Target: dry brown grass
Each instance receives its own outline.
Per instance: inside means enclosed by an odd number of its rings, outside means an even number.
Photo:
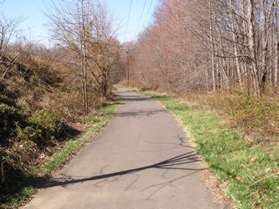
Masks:
[[[259,144],[262,148],[269,151],[274,152],[274,150],[279,150],[279,96],[269,96],[257,97],[249,96],[238,93],[219,93],[217,94],[188,94],[183,96],[183,100],[189,102],[193,106],[197,108],[202,108],[209,109],[218,113],[218,115],[226,121],[227,125],[233,128],[237,129],[245,135],[247,140],[249,140]]]

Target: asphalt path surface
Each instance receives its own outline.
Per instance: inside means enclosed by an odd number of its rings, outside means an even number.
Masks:
[[[200,161],[200,157],[196,155],[187,138],[173,116],[164,109],[159,103],[137,93],[122,89],[116,93],[123,99],[113,119],[99,136],[79,152],[65,167],[55,174],[51,180],[45,184],[27,205],[22,208],[27,209],[218,209],[225,208],[223,203],[217,202],[212,194],[206,186],[201,174],[206,167]]]

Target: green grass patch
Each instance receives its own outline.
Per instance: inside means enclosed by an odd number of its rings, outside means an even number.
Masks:
[[[233,199],[239,209],[279,209],[279,159],[264,152],[255,144],[247,141],[235,130],[228,128],[216,114],[208,111],[194,109],[178,100],[171,97],[163,96],[154,96],[154,99],[159,100],[164,106],[178,117],[193,137],[194,141],[197,145],[197,152],[202,155],[207,162],[211,171],[214,172],[220,181],[227,184],[227,195]]]
[[[93,126],[89,128],[81,136],[69,140],[48,159],[41,165],[38,167],[32,169],[33,176],[26,177],[25,179],[20,180],[20,191],[16,194],[10,197],[6,198],[8,200],[1,204],[0,202],[0,209],[6,209],[17,208],[33,194],[37,191],[34,185],[36,185],[36,181],[41,179],[46,178],[54,171],[61,167],[65,162],[85,144],[91,142],[93,137],[97,135],[102,129],[111,119],[116,109],[117,105],[110,105],[103,107],[98,110],[98,114],[91,116],[86,119],[86,124]]]

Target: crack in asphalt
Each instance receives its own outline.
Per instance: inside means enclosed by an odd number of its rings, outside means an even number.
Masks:
[[[132,174],[130,175],[135,176],[135,179],[131,182],[125,187],[124,191],[127,191],[131,189],[138,181],[140,177],[140,175],[136,174]]]
[[[176,186],[172,184],[174,183],[185,178],[194,174],[198,172],[199,171],[193,171],[189,173],[188,174],[177,177],[170,180],[155,184],[153,184],[149,186],[148,186],[141,190],[143,192],[144,192],[151,189],[158,187],[160,187],[156,189],[148,195],[149,196],[145,199],[147,200],[151,199],[154,196],[160,192],[160,191],[169,186],[173,186],[176,187]]]

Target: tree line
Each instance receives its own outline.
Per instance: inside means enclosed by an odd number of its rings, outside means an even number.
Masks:
[[[151,88],[161,88],[165,90],[178,91],[196,90],[203,91],[226,91],[237,90],[252,95],[262,95],[268,90],[277,91],[278,87],[279,16],[279,0],[210,0],[206,1],[198,0],[161,0],[159,6],[155,12],[153,24],[142,33],[130,52],[132,59],[129,69],[132,73],[133,79]]]

